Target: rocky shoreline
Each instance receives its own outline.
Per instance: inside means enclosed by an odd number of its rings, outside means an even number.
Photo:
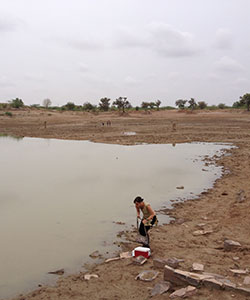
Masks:
[[[167,135],[166,129],[164,142],[208,141],[233,143],[237,148],[231,149],[232,156],[224,156],[216,162],[227,170],[221,179],[217,180],[213,188],[201,194],[199,198],[174,204],[174,209],[168,212],[175,219],[168,225],[164,225],[153,229],[151,233],[152,257],[142,265],[134,264],[131,258],[121,259],[93,266],[87,272],[61,277],[58,281],[57,285],[50,287],[43,286],[27,295],[21,295],[13,299],[19,300],[30,299],[113,299],[149,299],[157,284],[159,290],[164,290],[161,284],[171,280],[166,276],[164,268],[156,268],[154,264],[155,259],[166,260],[175,258],[183,260],[178,267],[182,275],[189,276],[194,264],[202,265],[204,270],[195,272],[195,274],[207,273],[218,275],[205,280],[212,279],[213,283],[200,284],[196,286],[188,281],[182,283],[184,290],[179,293],[186,293],[193,299],[250,299],[248,292],[249,285],[248,276],[250,252],[250,243],[249,232],[250,222],[249,218],[250,196],[249,178],[250,174],[250,136],[249,115],[244,114],[222,113],[223,114],[199,115],[161,115],[161,123],[157,124],[159,116],[151,116],[153,125],[146,124],[148,117],[136,120],[141,126],[127,125],[126,131],[140,131],[144,135],[128,136],[131,145],[135,138],[149,142],[163,142],[163,138],[151,135],[152,127],[160,133],[162,126],[174,118],[178,119],[177,132]],[[140,273],[149,270],[158,272],[157,277],[152,281],[134,280]],[[168,299],[173,292],[181,288],[172,282],[172,288],[167,290],[162,294],[154,295],[154,299]],[[229,250],[224,248],[226,240],[237,242],[241,245]],[[235,284],[235,288],[226,288],[225,283],[217,283],[218,276],[223,277],[226,281]],[[122,251],[130,251],[137,245],[131,242],[127,242],[122,245]],[[103,142],[106,138],[115,142],[118,138],[111,135],[109,138],[103,134]],[[94,274],[99,277],[84,278],[85,274]],[[135,123],[136,116],[132,116]],[[195,286],[195,291],[190,286]],[[6,131],[10,131],[6,126]]]

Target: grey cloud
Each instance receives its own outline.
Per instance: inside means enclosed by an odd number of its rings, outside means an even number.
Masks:
[[[51,42],[55,43],[60,46],[64,48],[66,46],[76,50],[83,51],[90,51],[102,49],[104,47],[104,43],[100,42],[102,41],[97,40],[87,37],[67,37],[51,36],[44,39],[47,42],[51,43]]]
[[[198,54],[200,50],[192,34],[178,30],[169,25],[162,23],[152,23],[143,30],[142,32],[129,30],[121,30],[116,40],[116,45],[120,47],[129,47],[133,48],[140,47],[150,50],[159,55],[165,57],[179,57],[192,56]]]
[[[136,86],[141,83],[141,80],[135,78],[131,76],[127,76],[124,81],[125,81],[126,84],[132,86],[136,85]]]
[[[167,75],[167,79],[170,80],[175,80],[179,78],[180,77],[180,73],[178,72],[169,72]]]
[[[236,79],[235,84],[239,85],[243,85],[248,84],[250,83],[250,80],[249,79],[242,77],[240,77]]]
[[[88,73],[89,72],[89,68],[86,64],[82,63],[80,63],[79,66],[78,70],[82,73]]]
[[[125,47],[131,48],[140,47],[145,47],[150,46],[151,42],[151,38],[147,33],[143,32],[141,32],[141,33],[130,30],[127,28],[123,28],[122,30],[121,28],[117,34],[117,37],[115,43],[115,45],[122,48]]]
[[[82,51],[89,50],[96,50],[101,48],[101,44],[97,43],[99,42],[89,40],[87,39],[71,39],[67,41],[66,40],[66,44],[72,48]]]
[[[244,70],[244,68],[240,63],[233,59],[227,56],[225,56],[216,61],[214,65],[216,70],[224,72],[234,73],[235,72],[240,72]]]
[[[17,18],[15,18],[9,15],[4,15],[4,14],[0,16],[0,33],[2,33],[16,31],[20,25],[23,25],[24,23],[21,19]]]
[[[14,83],[13,83],[5,76],[0,76],[0,88],[4,88],[13,87],[15,86]]]
[[[23,78],[26,80],[37,82],[44,82],[46,81],[44,76],[42,75],[33,74],[29,73],[25,73],[27,74],[24,74]]]
[[[197,43],[195,43],[193,35],[187,32],[183,32],[172,27],[166,24],[160,23],[150,24],[150,31],[152,32],[153,40],[153,49],[160,54],[167,57],[168,56],[173,57],[192,56],[198,53],[201,50],[197,47]]]
[[[231,33],[228,29],[224,28],[221,28],[217,30],[215,38],[215,42],[214,44],[216,48],[223,50],[227,49],[231,49],[233,45],[233,38]]]

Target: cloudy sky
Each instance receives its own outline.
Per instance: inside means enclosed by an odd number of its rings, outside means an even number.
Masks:
[[[246,92],[250,92],[250,0],[244,0],[70,0],[0,0],[0,103],[18,97],[28,104],[42,103],[44,98],[50,98],[53,105],[62,105],[69,101],[79,104],[86,102],[97,103],[101,97],[108,97],[113,100],[120,96],[127,96],[133,105],[138,105],[143,101],[153,101],[160,99],[163,105],[173,105],[177,99],[188,99],[193,97],[198,101],[205,101],[210,104],[226,103],[231,104]]]

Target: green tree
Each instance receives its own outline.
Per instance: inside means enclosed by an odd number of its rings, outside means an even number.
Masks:
[[[101,98],[99,104],[99,108],[104,111],[108,111],[110,106],[110,99],[105,97],[106,98]]]
[[[207,107],[207,103],[205,101],[202,101],[198,102],[198,107],[201,109],[205,109]]]
[[[142,102],[141,104],[141,108],[147,110],[150,106],[151,105],[147,102]]]
[[[113,103],[113,105],[117,107],[120,111],[122,108],[123,114],[125,111],[125,109],[128,109],[132,107],[131,103],[127,100],[127,97],[120,97],[116,99]]]
[[[250,111],[250,94],[248,93],[244,94],[244,95],[240,97],[240,101],[246,105],[247,107],[247,111]]]
[[[67,104],[65,106],[66,109],[69,110],[74,110],[75,106],[76,105],[72,102],[67,102]]]
[[[179,109],[184,109],[185,107],[186,102],[187,104],[187,100],[180,99],[176,101],[175,104]]]
[[[85,102],[83,105],[83,110],[87,111],[91,111],[96,109],[96,106],[91,104],[90,102]]]
[[[155,102],[149,102],[149,105],[150,109],[154,109],[155,105],[156,106]]]
[[[194,98],[192,98],[188,101],[189,105],[189,108],[193,111],[197,106],[197,104]]]
[[[11,101],[10,102],[11,107],[16,108],[20,108],[24,106],[24,104],[22,100],[22,99],[17,98],[15,99],[14,99]]]
[[[227,106],[223,103],[219,103],[218,106],[219,109],[225,109],[226,107]]]

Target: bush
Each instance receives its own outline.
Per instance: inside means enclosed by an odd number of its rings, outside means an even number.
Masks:
[[[198,102],[198,105],[199,109],[205,109],[207,107],[207,103],[205,101],[202,101]]]
[[[11,117],[14,115],[12,113],[7,111],[6,113],[5,111],[5,115]]]
[[[74,110],[75,106],[76,105],[72,102],[68,102],[65,106],[66,109],[69,110]]]
[[[14,99],[11,101],[10,102],[11,107],[16,108],[20,108],[24,106],[24,104],[22,100],[22,99],[17,98],[15,99]]]
[[[8,104],[6,103],[0,103],[0,111],[2,109],[6,109],[8,106]]]
[[[223,103],[219,103],[221,104],[218,104],[218,108],[221,109],[225,109],[226,107],[227,106]]]

